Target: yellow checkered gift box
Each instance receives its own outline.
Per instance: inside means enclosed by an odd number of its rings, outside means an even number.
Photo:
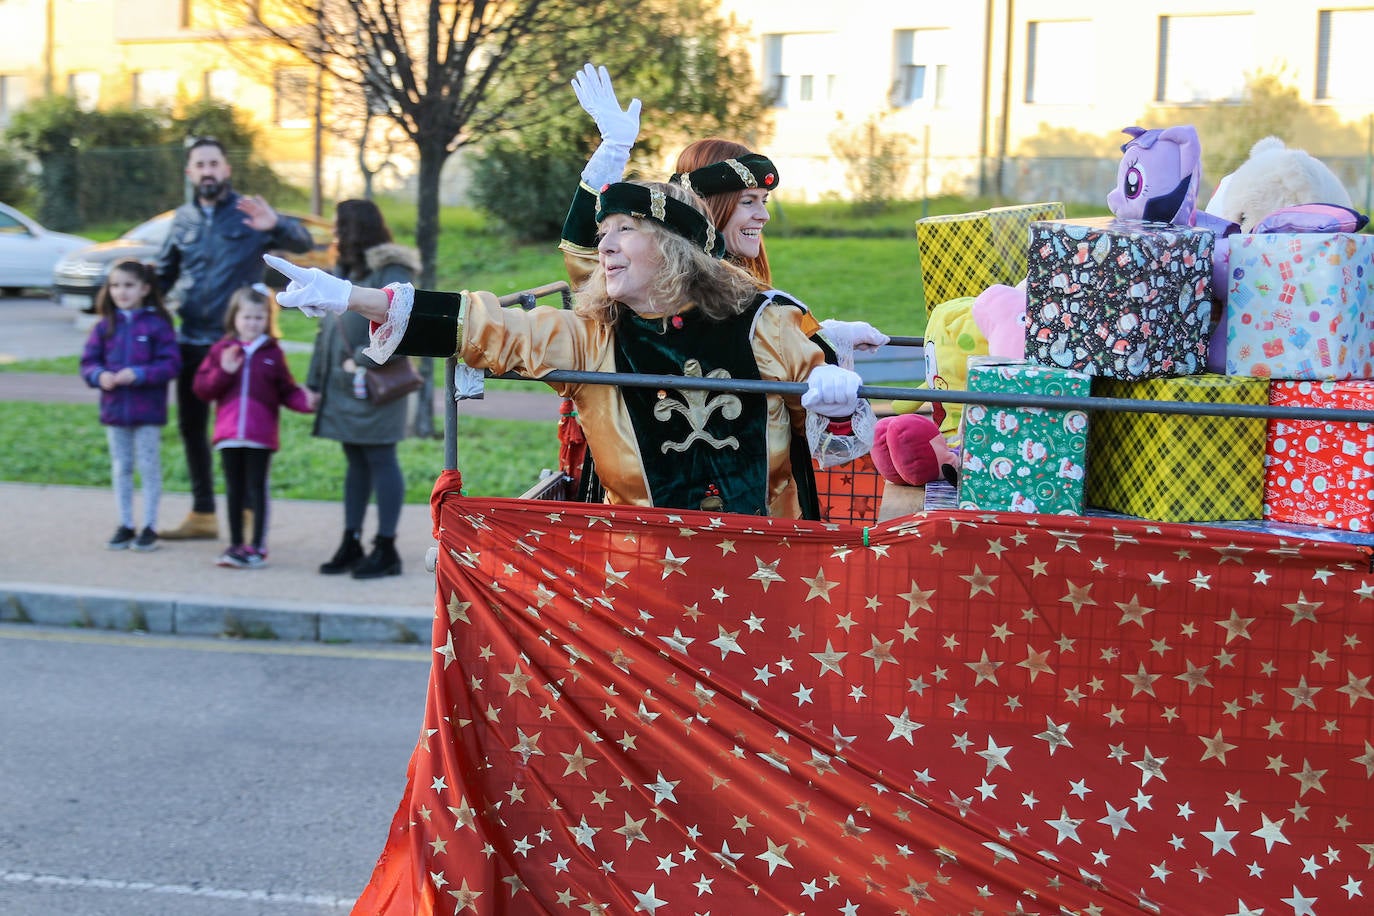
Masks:
[[[1016,285],[1026,278],[1028,266],[1029,230],[1031,222],[1065,218],[1065,209],[1062,202],[1041,202],[1028,204],[991,208],[984,212],[992,225],[993,255],[998,265],[997,272],[999,276],[994,282]]]
[[[1086,480],[1087,505],[1153,520],[1171,522],[1261,519],[1262,511],[1266,422],[1261,418],[1248,418],[1099,411],[1094,414],[1090,428]],[[1204,374],[1137,381],[1094,378],[1094,397],[1228,404],[1268,405],[1268,380],[1248,377]]]
[[[984,212],[927,217],[917,220],[915,227],[923,290],[928,314],[938,304],[955,298],[977,295],[998,280],[994,268],[997,264],[990,255],[993,244],[992,227]]]
[[[1032,221],[1063,218],[1065,208],[1060,201],[993,208],[966,213],[927,217],[917,220],[915,226],[919,260],[927,312],[942,302],[965,296],[976,296],[995,282],[1014,286],[1026,277],[1030,225]]]

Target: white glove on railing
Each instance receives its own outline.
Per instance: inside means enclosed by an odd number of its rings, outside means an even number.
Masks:
[[[317,268],[303,268],[277,256],[265,254],[263,260],[290,280],[286,290],[278,294],[277,301],[281,306],[295,308],[308,317],[318,318],[328,314],[339,314],[347,311],[352,285],[349,281]]]
[[[602,141],[582,172],[582,180],[594,190],[622,179],[628,161],[630,150],[638,136],[641,101],[635,98],[622,110],[605,67],[595,67],[589,62],[573,79],[571,84],[581,106],[593,119],[600,133]]]
[[[801,405],[812,412],[831,418],[841,419],[850,417],[858,407],[859,401],[857,392],[861,384],[861,378],[857,373],[837,366],[823,364],[814,368],[807,379],[808,390],[802,395]]]
[[[872,351],[890,342],[890,337],[864,321],[845,321],[833,319],[828,319],[821,322],[822,329],[833,344],[847,343],[853,350]]]
[[[455,401],[484,398],[484,389],[485,373],[481,370],[469,367],[460,361],[455,365],[454,374],[454,397]]]

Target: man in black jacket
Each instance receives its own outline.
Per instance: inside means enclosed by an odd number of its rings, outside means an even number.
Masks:
[[[160,533],[164,539],[218,538],[209,432],[210,406],[194,394],[192,387],[197,369],[213,343],[225,334],[224,320],[230,296],[236,289],[262,280],[262,254],[274,249],[301,253],[311,250],[312,238],[301,222],[278,214],[261,196],[238,195],[230,185],[231,169],[220,142],[212,138],[199,138],[188,146],[185,172],[195,191],[194,200],[178,207],[156,264],[160,285],[175,302],[182,367],[176,386],[179,424],[193,495],[192,511],[178,528]]]

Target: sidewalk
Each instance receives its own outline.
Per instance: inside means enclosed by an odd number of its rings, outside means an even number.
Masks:
[[[8,527],[0,557],[0,621],[216,636],[226,635],[297,640],[428,643],[434,607],[434,581],[425,557],[434,546],[428,504],[408,505],[403,510],[397,545],[403,560],[403,575],[372,580],[318,574],[317,567],[332,555],[342,531],[341,502],[273,499],[269,531],[269,566],[260,570],[221,569],[214,564],[227,536],[222,497],[219,501],[220,540],[162,542],[154,552],[110,551],[103,547],[115,524],[114,497],[109,489],[0,482],[0,504]],[[0,362],[78,355],[87,334],[77,313],[40,299],[2,299],[0,309],[7,331],[0,343]],[[73,374],[0,373],[0,401],[98,403],[98,394]],[[484,400],[463,402],[463,415],[517,419],[556,419],[560,399],[546,388],[532,385],[530,391],[494,391]],[[160,525],[173,528],[190,508],[190,494],[168,492],[160,502]],[[375,508],[369,508],[365,532],[374,530]]]
[[[0,557],[0,621],[212,636],[226,635],[299,640],[428,643],[434,604],[434,581],[425,559],[433,545],[427,505],[406,505],[397,544],[403,560],[403,575],[372,580],[318,574],[317,567],[332,555],[341,532],[341,505],[330,501],[272,500],[268,567],[258,570],[217,568],[214,560],[225,547],[225,540],[161,541],[159,549],[146,553],[107,550],[103,545],[113,530],[114,500],[109,489],[0,483],[0,498],[10,533]],[[167,493],[160,503],[164,524],[178,522],[190,508],[190,494]],[[223,500],[219,500],[221,534],[225,531]]]

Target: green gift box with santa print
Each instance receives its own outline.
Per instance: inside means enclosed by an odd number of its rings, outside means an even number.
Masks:
[[[1087,445],[1088,413],[1080,409],[1058,410],[1040,407],[970,404],[964,409],[962,425],[963,449],[958,494],[958,508],[1045,514],[1082,514],[1084,502],[1084,473]],[[1078,371],[994,358],[973,358],[969,364],[968,387],[970,394],[980,392],[1028,395],[1040,397],[1089,397],[1091,389],[1090,376]]]

